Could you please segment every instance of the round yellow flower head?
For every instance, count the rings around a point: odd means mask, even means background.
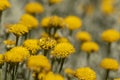
[[[91,36],[88,32],[84,31],[79,31],[81,32],[77,32],[76,37],[77,40],[86,41],[91,41],[91,39],[92,41]]]
[[[73,69],[67,68],[63,71],[68,75],[73,75],[71,76],[75,75],[75,71],[71,70]]]
[[[71,44],[67,42],[65,43],[59,43],[56,45],[51,53],[54,57],[61,58],[65,58],[69,56],[69,55],[74,53],[75,51],[75,49],[72,44]]]
[[[40,46],[38,44],[38,40],[36,39],[27,39],[29,40],[25,40],[23,44],[24,47],[28,49],[31,53],[32,54],[36,54],[36,53],[40,48]]]
[[[82,26],[82,22],[80,18],[76,16],[69,16],[65,18],[65,21],[67,25],[68,29],[73,30],[78,29]]]
[[[120,80],[120,78],[116,78],[113,80]]]
[[[27,13],[34,14],[39,14],[44,12],[44,10],[43,6],[39,3],[36,2],[32,2],[30,3],[25,6],[25,10]]]
[[[65,25],[64,19],[60,17],[56,16],[52,16],[51,18],[50,16],[49,25],[50,27],[59,28],[63,28]]]
[[[102,60],[100,64],[101,67],[108,70],[118,70],[119,65],[117,61],[113,59],[109,58],[106,58]]]
[[[70,41],[68,39],[64,37],[61,37],[57,39],[58,44],[59,43],[68,42]]]
[[[28,33],[29,30],[28,29],[25,25],[19,24],[15,24],[11,26],[10,27],[8,30],[8,32],[12,33],[17,36],[21,36],[27,33]]]
[[[119,32],[113,29],[109,29],[109,30],[104,31],[101,36],[101,37],[103,41],[111,43],[112,42],[118,41],[120,38]]]
[[[4,54],[5,56],[5,61],[8,62],[13,62],[14,63],[21,62],[27,59],[30,55],[28,50],[27,49],[20,46],[16,47],[13,48],[9,51]]]
[[[29,29],[38,27],[38,20],[34,17],[28,14],[25,14],[21,16],[19,23],[27,26],[28,28]]]
[[[45,78],[46,74],[44,73],[39,73],[38,75],[38,79],[41,80],[45,80]]]
[[[51,69],[51,65],[46,57],[42,55],[35,55],[37,56],[32,56],[28,58],[27,65],[29,69],[35,71],[35,72],[48,71]]]
[[[4,54],[0,54],[0,64],[3,64],[5,60],[4,59]]]
[[[41,27],[45,28],[49,28],[50,27],[49,24],[50,17],[44,17],[40,23]]]
[[[6,10],[6,9],[11,7],[11,5],[8,0],[0,0],[0,11]]]
[[[50,4],[56,4],[62,2],[62,0],[48,0]]]
[[[94,42],[88,41],[89,42],[84,42],[81,46],[81,50],[88,53],[95,52],[96,52],[100,49],[99,48],[98,44]]]
[[[50,49],[55,48],[53,47],[57,44],[56,40],[55,40],[52,38],[46,37],[42,37],[39,41],[39,46],[43,49],[48,49],[46,50]]]
[[[91,68],[87,67],[83,68],[80,68],[75,71],[75,76],[80,80],[96,80],[96,74]]]

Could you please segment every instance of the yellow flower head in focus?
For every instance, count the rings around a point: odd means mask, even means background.
[[[46,37],[42,37],[39,41],[39,46],[43,49],[48,49],[46,50],[54,48],[55,47],[57,43],[56,40],[55,40],[52,38]]]
[[[80,68],[75,71],[75,76],[80,80],[96,80],[96,74],[91,68],[87,67],[83,68]]]
[[[94,42],[88,41],[89,42],[84,42],[81,46],[81,50],[88,53],[95,52],[96,52],[100,49],[99,48],[98,44]]]
[[[86,41],[91,41],[92,40],[91,36],[88,32],[82,31],[78,32],[77,31],[76,38],[77,40]]]
[[[116,78],[113,80],[120,80],[120,78]]]
[[[39,14],[44,12],[44,10],[43,6],[39,3],[36,2],[32,2],[30,3],[25,6],[25,10],[27,13],[34,14]]]
[[[75,71],[71,70],[73,69],[67,68],[63,71],[68,75],[70,75],[74,76],[75,75]]]
[[[4,59],[4,54],[0,54],[0,64],[3,64],[5,60]]]
[[[17,36],[21,36],[27,33],[28,33],[29,30],[28,29],[25,25],[19,24],[14,24],[13,26],[12,24],[8,30],[8,32],[12,33]]]
[[[48,0],[50,4],[56,4],[62,2],[62,0]]]
[[[0,0],[0,11],[6,10],[6,9],[11,7],[11,5],[8,0]]]
[[[31,50],[31,54],[36,54],[36,53],[40,48],[40,46],[38,44],[38,40],[36,39],[27,39],[29,40],[25,40],[23,44],[23,46],[29,50],[30,52]]]
[[[108,29],[110,30],[106,30],[102,33],[101,37],[103,41],[111,43],[112,42],[118,41],[120,39],[120,35],[119,32],[113,29]]]
[[[35,72],[48,71],[51,69],[51,65],[48,59],[46,59],[48,58],[42,55],[35,55],[37,56],[32,56],[28,58],[27,65],[27,67],[31,70],[35,71]]]
[[[82,26],[82,22],[80,18],[76,16],[69,16],[65,18],[65,21],[67,25],[68,29],[73,30],[78,29]]]
[[[11,62],[15,63],[24,61],[25,60],[30,56],[29,52],[26,48],[19,46],[17,47],[12,48],[10,51],[9,51],[4,54],[5,56],[5,61],[7,62]]]
[[[118,70],[119,66],[119,63],[115,60],[110,58],[106,58],[102,60],[100,64],[101,67],[108,70]]]
[[[27,26],[28,28],[29,29],[38,27],[38,23],[39,24],[37,19],[34,17],[28,14],[25,14],[21,16],[19,23]]]
[[[49,25],[50,17],[44,17],[40,23],[41,27],[45,28],[49,28],[50,26]]]
[[[67,42],[65,43],[59,43],[56,45],[51,53],[54,57],[61,58],[65,58],[69,56],[69,55],[74,53],[75,51],[75,49],[72,44],[71,44]]]

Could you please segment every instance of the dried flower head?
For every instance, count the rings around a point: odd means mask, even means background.
[[[83,68],[80,68],[75,71],[75,76],[80,80],[96,80],[96,74],[91,68],[87,67]]]
[[[11,5],[8,0],[0,0],[0,11],[6,10],[6,9],[11,7]]]
[[[25,6],[25,11],[28,13],[33,14],[37,14],[35,13],[39,14],[44,12],[44,10],[43,6],[39,3],[35,2],[32,2],[28,4]]]
[[[101,37],[103,41],[111,43],[112,42],[118,41],[120,38],[119,32],[113,29],[109,29],[109,30],[104,31],[101,36]]]
[[[97,52],[99,49],[99,47],[97,43],[90,41],[86,42],[84,42],[81,46],[81,50],[88,53],[95,52]]]
[[[38,20],[34,17],[28,14],[23,14],[20,19],[19,23],[27,26],[29,30],[30,29],[38,27]]]
[[[65,58],[69,56],[69,55],[74,53],[75,51],[75,49],[72,44],[65,42],[67,43],[59,43],[56,45],[51,53],[54,57],[61,58]]]
[[[119,65],[117,61],[114,59],[108,58],[106,58],[102,60],[100,64],[101,67],[108,70],[118,70]]]
[[[65,21],[67,25],[68,29],[73,30],[78,29],[82,26],[82,22],[80,18],[75,16],[67,16],[65,19]]]

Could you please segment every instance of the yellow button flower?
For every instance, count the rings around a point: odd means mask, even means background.
[[[60,43],[69,42],[69,40],[68,39],[64,37],[61,37],[57,39],[57,42]]]
[[[48,0],[50,4],[56,4],[62,2],[62,0]]]
[[[0,11],[6,10],[6,9],[11,7],[11,5],[8,0],[0,0]]]
[[[44,11],[44,10],[43,6],[39,3],[35,2],[32,2],[30,3],[25,6],[25,10],[27,13],[36,14],[37,12],[37,14],[45,12]]]
[[[8,30],[8,32],[12,33],[17,36],[21,36],[27,33],[28,33],[29,30],[28,29],[25,25],[19,24],[14,24],[13,26],[12,24]]]
[[[106,58],[102,60],[100,64],[101,67],[108,70],[118,70],[119,65],[117,61],[114,59],[108,58]]]
[[[50,17],[44,17],[41,21],[40,23],[41,27],[46,28],[50,27],[49,24]]]
[[[120,80],[120,78],[116,78],[113,80]]]
[[[25,14],[21,16],[19,23],[20,23],[27,26],[28,28],[29,29],[38,27],[38,20],[34,17],[28,14]]]
[[[76,16],[67,16],[65,19],[65,21],[67,25],[68,29],[73,30],[78,29],[82,26],[82,22],[80,18]]]
[[[89,41],[90,42],[84,42],[81,46],[81,50],[88,53],[95,52],[97,52],[99,49],[99,47],[97,43]]]
[[[96,80],[96,74],[91,68],[87,67],[83,68],[80,68],[75,71],[75,76],[80,80]]]
[[[37,56],[33,56],[29,57],[28,61],[27,62],[27,67],[31,70],[35,71],[36,72],[45,71],[49,71],[51,69],[51,65],[46,57],[42,55],[35,55]]]
[[[61,58],[65,58],[69,56],[69,55],[74,53],[75,51],[75,49],[72,44],[65,42],[67,43],[61,43],[57,44],[51,53],[54,57]]]
[[[91,39],[92,41],[91,36],[88,32],[84,31],[81,31],[76,33],[76,38],[77,40],[86,41],[91,41]]]
[[[108,29],[110,30],[106,30],[102,33],[101,37],[103,41],[111,43],[111,42],[115,42],[119,40],[120,39],[120,35],[119,32],[113,29]]]
[[[3,64],[5,62],[4,58],[4,54],[0,54],[0,64]]]
[[[31,54],[36,54],[36,53],[40,48],[40,46],[38,44],[38,40],[36,39],[27,39],[29,40],[25,40],[23,44],[23,46],[29,50],[30,52],[31,50]]]
[[[70,75],[74,76],[75,75],[75,71],[71,70],[73,69],[67,68],[63,71],[68,75]]]

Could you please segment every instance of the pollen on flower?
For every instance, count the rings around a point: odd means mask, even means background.
[[[75,49],[72,44],[68,43],[69,42],[65,42],[63,43],[58,43],[54,48],[52,52],[51,50],[51,54],[55,57],[60,58],[65,58],[69,56],[69,55],[74,53],[75,51]]]
[[[108,70],[118,70],[119,66],[118,62],[114,59],[110,58],[106,58],[102,60],[100,64],[101,67]]]
[[[8,0],[0,0],[0,11],[6,10],[6,9],[11,7],[11,5]]]

